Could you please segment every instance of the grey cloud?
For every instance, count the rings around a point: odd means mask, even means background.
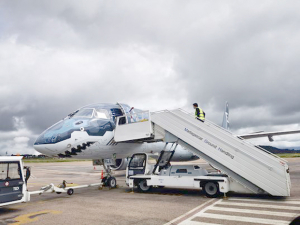
[[[300,108],[296,97],[300,95],[298,86],[300,82],[298,57],[300,48],[298,43],[300,18],[298,11],[299,3],[295,1],[289,3],[269,1],[233,2],[215,1],[186,1],[182,2],[166,1],[91,1],[21,1],[17,3],[12,1],[1,1],[0,7],[0,35],[0,76],[2,83],[0,87],[0,114],[2,122],[1,131],[15,131],[12,117],[22,117],[30,131],[37,134],[81,106],[96,102],[126,102],[140,108],[155,110],[180,107],[191,110],[191,103],[199,102],[206,112],[209,119],[220,125],[225,101],[230,101],[230,119],[233,130],[260,127],[263,124],[271,128],[276,125],[285,125],[287,129],[292,124],[299,124]]]

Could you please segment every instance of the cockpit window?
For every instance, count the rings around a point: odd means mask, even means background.
[[[105,119],[109,119],[109,114],[107,110],[103,109],[96,109],[95,112],[95,117],[98,118]]]
[[[77,112],[74,116],[75,117],[84,117],[91,118],[93,115],[94,109],[86,108],[84,109],[82,109]]]

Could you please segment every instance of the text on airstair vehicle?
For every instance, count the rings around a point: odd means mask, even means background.
[[[226,151],[219,147],[218,150],[231,158],[234,159],[234,156],[230,153]]]
[[[185,128],[185,131],[192,135],[193,136],[199,139],[199,140],[203,140],[203,138],[189,130],[190,129]]]

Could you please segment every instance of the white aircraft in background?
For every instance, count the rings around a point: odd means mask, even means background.
[[[83,159],[89,159],[105,161],[106,158],[114,163],[110,167],[115,170],[125,170],[127,163],[127,158],[138,152],[156,153],[162,151],[165,144],[162,142],[154,143],[149,140],[132,141],[116,143],[114,140],[114,130],[116,126],[116,117],[125,115],[128,116],[141,111],[129,106],[125,104],[118,103],[116,104],[94,104],[83,107],[70,114],[65,118],[52,126],[46,130],[39,136],[34,144],[34,148],[41,153],[54,157],[69,157]],[[178,146],[173,157],[172,161],[187,161],[199,159],[199,157],[180,146]],[[246,139],[267,136],[271,141],[273,136],[287,134],[300,133],[300,129],[296,131],[266,132],[238,136]],[[222,125],[224,129],[229,129],[229,111],[228,102],[226,104],[223,121]]]
[[[274,141],[273,136],[277,136],[284,135],[300,133],[300,130],[293,130],[289,131],[285,131],[269,132],[259,131],[261,132],[256,132],[249,134],[238,135],[237,137],[239,137],[245,139],[251,139],[255,138],[268,137],[269,141],[272,142]],[[225,107],[225,109],[223,118],[222,127],[227,130],[231,129],[230,128],[229,123],[229,104],[230,103],[226,102]]]

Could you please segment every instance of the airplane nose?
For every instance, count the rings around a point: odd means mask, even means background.
[[[113,127],[112,122],[106,119],[75,118],[67,118],[60,121],[49,128],[39,135],[35,142],[33,147],[38,151],[47,155],[58,153],[65,152],[68,145],[74,146],[73,145],[75,141],[76,146],[83,144],[80,140],[70,140],[66,143],[65,141],[72,138],[71,137],[74,132],[80,131],[80,135],[80,136],[84,136],[86,142],[94,142],[98,138],[103,136],[108,131],[113,131]],[[76,149],[72,152],[76,153]],[[90,136],[87,140],[86,138]],[[76,135],[79,135],[77,132]]]
[[[89,131],[88,126],[89,128],[89,121],[91,120],[83,119],[65,119],[60,121],[44,131],[44,132],[39,135],[35,142],[33,146],[36,150],[47,155],[63,151],[66,147],[67,145],[61,144],[64,143],[62,142],[71,138],[71,134],[75,131]]]
[[[64,127],[64,121],[62,120],[52,126],[39,135],[34,144],[34,147],[41,145],[48,144],[53,144],[61,141],[67,137],[67,132],[63,132],[62,128]]]

